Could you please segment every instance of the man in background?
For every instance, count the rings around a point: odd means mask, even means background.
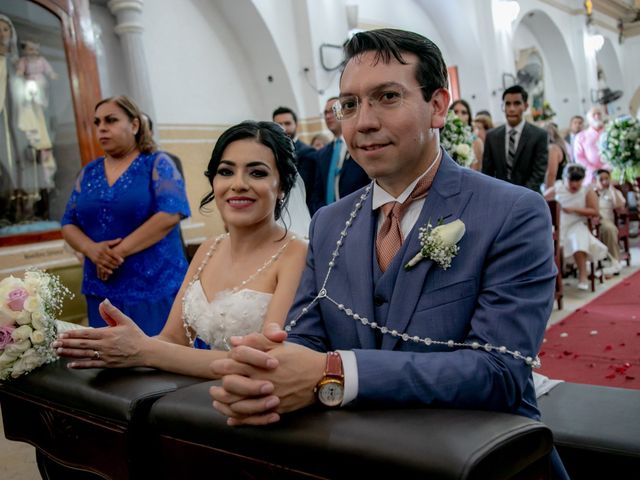
[[[297,135],[297,125],[298,119],[296,113],[288,107],[280,106],[273,111],[272,116],[272,120],[283,128],[287,136],[293,141],[297,158],[297,165],[298,171],[305,185],[306,201],[307,205],[310,209],[311,192],[315,184],[316,166],[315,157],[316,153],[315,149],[300,140]]]
[[[584,184],[588,184],[593,180],[595,172],[600,169],[606,169],[607,165],[601,159],[599,148],[599,143],[600,137],[604,130],[605,122],[605,116],[602,107],[598,106],[593,106],[587,114],[588,128],[578,133],[576,136],[574,144],[574,161],[582,165],[586,168],[586,174]]]
[[[334,140],[317,152],[316,180],[312,195],[311,212],[312,216],[320,207],[330,204],[370,183],[370,179],[366,173],[353,159],[347,150],[342,133],[342,128],[333,111],[333,105],[338,100],[337,96],[327,99],[323,113],[327,127],[334,136]]]
[[[575,161],[574,156],[574,152],[573,150],[575,141],[577,134],[583,130],[584,122],[584,118],[579,115],[574,115],[570,121],[569,131],[564,139],[568,146],[568,151],[570,155],[572,161]]]
[[[506,89],[503,94],[503,109],[507,123],[488,132],[485,143],[482,168],[483,173],[514,184],[524,186],[539,193],[544,180],[548,162],[548,136],[546,131],[525,121],[524,113],[528,108],[528,94],[524,88],[519,85],[515,85]]]

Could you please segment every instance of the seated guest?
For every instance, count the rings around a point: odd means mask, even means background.
[[[607,247],[592,234],[587,225],[587,217],[598,216],[599,212],[597,195],[591,188],[582,186],[585,175],[585,169],[582,165],[574,164],[568,164],[564,169],[561,181],[557,181],[553,186],[545,191],[545,199],[554,199],[561,205],[560,230],[560,242],[563,248],[564,258],[571,263],[575,262],[578,272],[578,283],[577,288],[584,291],[589,290],[587,266],[587,257],[592,263],[604,259],[607,255]]]
[[[455,100],[449,108],[462,122],[470,127],[474,133],[472,147],[474,155],[474,160],[471,166],[472,169],[477,171],[481,170],[482,154],[483,154],[484,142],[475,135],[475,129],[473,129],[472,120],[472,114],[470,106],[468,102],[462,99]]]
[[[183,281],[164,328],[158,337],[148,337],[133,322],[106,299],[100,306],[100,313],[110,327],[95,329],[83,329],[62,333],[54,344],[60,356],[72,358],[70,368],[121,367],[146,366],[183,374],[208,378],[213,376],[209,366],[212,360],[227,357],[230,337],[262,330],[264,320],[282,325],[292,302],[305,263],[306,243],[297,239],[277,222],[296,177],[293,145],[278,126],[269,122],[244,122],[227,130],[216,143],[206,174],[213,188],[201,201],[201,208],[214,200],[229,232],[204,242],[197,252]],[[195,345],[212,350],[191,348]]]
[[[148,335],[156,335],[162,329],[187,268],[187,263],[182,246],[179,221],[191,215],[182,177],[171,159],[166,153],[158,151],[150,133],[148,122],[142,120],[142,113],[132,100],[124,96],[103,99],[96,105],[94,122],[99,141],[106,155],[89,163],[80,171],[62,219],[62,234],[69,245],[84,255],[84,268],[82,292],[86,297],[89,324],[94,327],[105,326],[97,307],[107,297],[122,311],[136,319],[140,328]]]
[[[608,248],[611,266],[604,269],[605,273],[615,274],[619,273],[622,267],[619,261],[620,257],[620,249],[618,237],[618,229],[615,223],[615,218],[614,209],[625,206],[626,202],[622,192],[620,191],[611,184],[609,171],[605,169],[600,169],[595,172],[596,189],[595,190],[598,197],[598,201],[600,217],[600,223],[599,238]]]
[[[543,186],[543,192],[554,185],[556,181],[561,180],[562,178],[563,171],[568,162],[568,154],[565,142],[561,137],[556,124],[550,122],[545,126],[549,139],[549,150],[547,171],[545,177],[545,182]]]

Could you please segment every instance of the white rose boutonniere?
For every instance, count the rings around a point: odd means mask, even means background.
[[[444,270],[449,268],[453,259],[459,251],[457,243],[461,240],[465,233],[465,224],[459,219],[446,225],[440,220],[435,228],[428,222],[426,227],[421,227],[419,237],[421,248],[419,252],[405,265],[405,269],[409,270],[414,267],[417,263],[426,258],[433,261]]]

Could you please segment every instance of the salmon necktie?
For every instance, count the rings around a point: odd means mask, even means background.
[[[403,237],[401,229],[401,221],[404,214],[413,202],[426,196],[435,176],[437,169],[437,165],[433,172],[429,172],[420,179],[409,196],[403,204],[395,201],[389,202],[381,206],[381,213],[385,219],[376,239],[376,247],[378,263],[384,273],[399,250],[403,241]]]

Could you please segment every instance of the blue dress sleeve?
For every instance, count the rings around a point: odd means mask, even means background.
[[[152,173],[152,178],[153,190],[155,195],[156,211],[172,214],[179,213],[183,219],[189,217],[191,214],[186,193],[184,180],[177,169],[172,159],[163,152],[159,152],[154,161]]]
[[[69,224],[78,225],[77,208],[78,203],[81,193],[81,188],[82,182],[84,175],[85,169],[83,168],[78,174],[72,191],[69,199],[63,216],[61,222],[62,226]]]

